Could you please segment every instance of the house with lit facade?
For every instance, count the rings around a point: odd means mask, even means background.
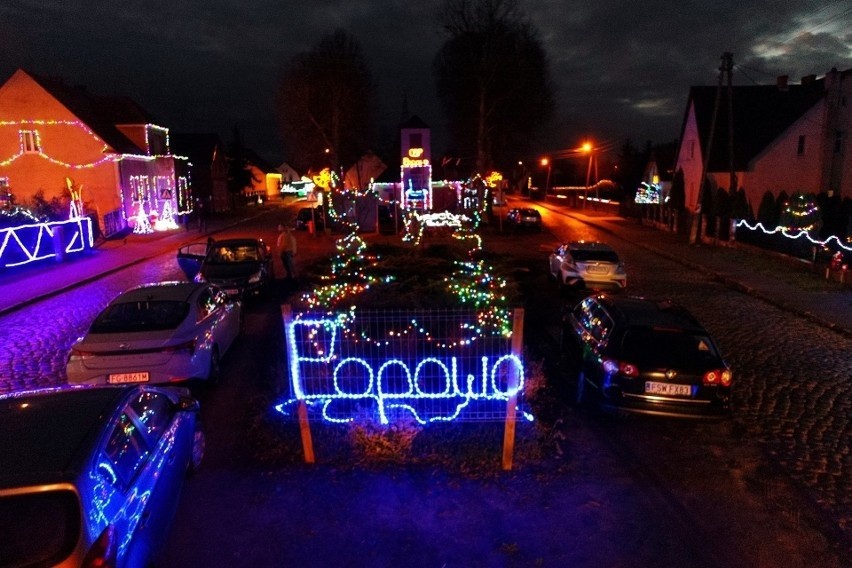
[[[833,69],[823,77],[807,76],[798,84],[791,84],[786,76],[779,77],[774,85],[717,86],[695,86],[691,88],[682,127],[675,169],[684,171],[686,207],[695,212],[709,143],[709,157],[706,170],[709,187],[730,189],[733,172],[736,189],[742,188],[754,213],[767,191],[776,197],[782,192],[788,195],[825,193],[842,198],[852,198],[852,152],[848,139],[852,125],[852,69],[844,71]]]
[[[130,226],[137,232],[176,228],[176,216],[191,208],[190,179],[187,164],[175,164],[186,160],[171,154],[168,128],[159,124],[141,107],[128,97],[94,95],[82,87],[71,85],[60,79],[45,78],[19,68],[0,88],[0,192],[12,196],[16,203],[28,202],[37,192],[42,191],[45,199],[64,198],[70,184],[78,189],[85,212],[97,219],[100,231],[108,236]]]

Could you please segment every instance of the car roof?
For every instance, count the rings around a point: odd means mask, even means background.
[[[215,240],[213,244],[215,246],[226,246],[230,247],[243,246],[257,246],[258,244],[264,242],[259,238],[244,237],[242,238],[231,238],[227,239]]]
[[[688,331],[707,333],[703,327],[691,313],[681,306],[668,300],[658,300],[635,296],[617,296],[606,294],[599,294],[597,298],[614,318],[620,319],[628,325],[633,326],[652,327],[656,326],[682,329]]]
[[[118,295],[111,303],[121,303],[137,301],[188,301],[191,296],[198,290],[205,287],[207,284],[185,281],[171,281],[145,284],[127,290]]]
[[[70,473],[81,449],[87,447],[87,439],[93,436],[118,404],[129,392],[137,387],[66,387],[57,389],[45,389],[0,396],[0,438],[8,442],[0,445],[0,461],[3,465],[0,475],[0,487],[15,484],[36,483],[49,475],[58,480]]]
[[[565,244],[572,250],[597,251],[615,251],[610,245],[597,241],[573,241]]]

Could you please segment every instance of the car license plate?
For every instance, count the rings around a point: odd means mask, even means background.
[[[239,290],[237,289],[225,289],[225,293],[230,296],[235,296],[239,294]]]
[[[598,274],[604,274],[609,272],[609,270],[606,266],[590,265],[592,266],[588,266],[587,270],[589,273]]]
[[[649,394],[667,395],[674,396],[690,396],[692,393],[692,389],[691,385],[674,384],[649,381],[645,383],[645,392]]]
[[[110,374],[108,377],[108,383],[111,384],[138,383],[147,382],[149,381],[149,372],[135,372],[133,373],[128,373]]]

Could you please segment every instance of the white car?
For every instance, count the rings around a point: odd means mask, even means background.
[[[565,287],[571,287],[593,289],[609,288],[614,289],[625,289],[627,285],[627,277],[624,264],[614,250],[609,245],[599,242],[574,241],[560,245],[556,250],[549,255],[549,265],[550,275]]]
[[[135,287],[120,294],[96,317],[87,333],[73,344],[66,368],[68,382],[72,384],[178,383],[199,378],[214,384],[220,376],[220,361],[241,333],[243,323],[242,304],[210,284],[190,282],[164,282]]]

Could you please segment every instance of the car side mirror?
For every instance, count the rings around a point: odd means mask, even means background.
[[[179,410],[182,411],[196,412],[200,411],[200,402],[196,399],[192,397],[181,396],[179,400],[177,405]]]

